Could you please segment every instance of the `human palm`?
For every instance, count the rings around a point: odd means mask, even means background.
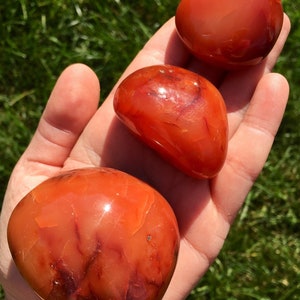
[[[270,72],[280,53],[287,37],[290,25],[286,16],[283,29],[274,48],[263,64],[240,71],[229,72],[208,66],[198,61],[190,55],[176,35],[174,19],[166,23],[145,46],[126,70],[120,80],[132,72],[147,65],[162,64],[171,64],[181,66],[206,76],[219,88],[224,97],[228,111],[229,131],[229,143],[227,159],[220,173],[211,180],[199,180],[188,177],[168,164],[150,149],[136,140],[118,120],[115,115],[112,104],[115,87],[98,110],[98,105],[100,88],[97,77],[88,67],[78,64],[68,67],[59,78],[50,97],[33,139],[14,169],[6,193],[1,216],[0,239],[0,279],[6,291],[7,299],[38,299],[20,276],[12,260],[7,244],[6,233],[7,223],[12,210],[24,195],[42,181],[59,173],[64,170],[94,166],[107,166],[123,170],[148,182],[162,194],[170,203],[178,220],[181,236],[181,242],[178,263],[172,280],[164,299],[184,299],[202,276],[218,254],[223,244],[231,225],[249,190],[264,165],[283,115],[288,96],[288,85],[283,76]]]

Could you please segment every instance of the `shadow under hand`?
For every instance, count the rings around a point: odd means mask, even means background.
[[[111,167],[128,173],[146,182],[162,194],[167,199],[176,215],[180,230],[181,236],[184,236],[190,227],[201,214],[201,212],[206,206],[210,198],[209,184],[207,180],[200,180],[187,176],[168,163],[163,159],[153,150],[148,147],[143,143],[126,128],[116,116],[111,123],[103,149],[102,157],[103,165],[107,167]]]

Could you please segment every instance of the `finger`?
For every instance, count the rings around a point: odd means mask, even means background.
[[[145,45],[130,64],[122,75],[116,86],[126,77],[130,74],[138,69],[148,66],[160,64],[168,64],[180,66],[185,66],[187,63],[191,55],[181,41],[176,31],[175,23],[175,19],[176,18],[172,17],[157,31]],[[112,94],[115,93],[113,89]]]
[[[263,76],[258,85],[248,108],[240,125],[230,141],[227,158],[224,166],[220,173],[213,181],[212,188],[215,204],[228,220],[232,221],[259,173],[260,173],[267,158],[279,126],[281,122],[288,98],[289,90],[289,85],[285,78],[278,74],[270,73]]]
[[[32,140],[24,154],[22,159],[30,163],[39,164],[39,166],[46,165],[48,170],[53,170],[61,168],[77,140],[83,129],[97,109],[99,98],[100,86],[97,78],[93,71],[86,66],[81,64],[76,64],[69,67],[62,73],[57,82],[50,97]]]
[[[179,39],[175,30],[175,26],[174,17],[167,21],[148,42],[138,54],[122,75],[110,94],[101,106],[89,124],[88,124],[81,137],[71,154],[68,164],[73,165],[75,161],[79,162],[83,165],[108,165],[121,168],[117,161],[124,163],[130,166],[134,157],[131,149],[136,148],[138,152],[138,147],[133,147],[134,139],[127,135],[120,124],[115,122],[115,113],[113,107],[113,99],[115,90],[121,81],[131,73],[138,69],[151,65],[160,64],[171,64],[184,65],[190,55]],[[97,139],[95,139],[95,131],[97,134]]]

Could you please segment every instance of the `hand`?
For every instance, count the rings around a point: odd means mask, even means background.
[[[282,32],[273,50],[262,64],[240,71],[228,72],[207,66],[191,57],[176,35],[174,18],[167,22],[149,41],[129,66],[120,80],[134,71],[147,65],[166,63],[181,66],[204,75],[217,85],[224,97],[228,109],[229,131],[229,144],[228,155],[224,166],[218,176],[211,180],[198,180],[190,178],[175,169],[160,158],[151,150],[135,139],[115,116],[112,104],[115,87],[104,103],[97,110],[100,90],[98,78],[88,67],[78,64],[70,66],[62,73],[55,86],[31,142],[13,170],[6,193],[1,216],[0,239],[0,280],[6,292],[7,299],[38,299],[19,274],[12,260],[7,243],[6,232],[8,219],[13,209],[23,196],[42,181],[68,169],[96,166],[107,166],[123,170],[148,182],[168,199],[176,214],[181,232],[181,244],[177,267],[164,299],[184,299],[203,275],[219,253],[233,221],[246,196],[265,163],[284,112],[289,92],[288,84],[284,77],[278,74],[270,73],[283,47],[290,28],[289,19],[285,17]]]

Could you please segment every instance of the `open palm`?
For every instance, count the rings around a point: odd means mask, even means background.
[[[20,276],[13,262],[7,245],[6,232],[8,219],[14,207],[26,193],[42,181],[59,173],[63,170],[94,166],[107,166],[123,170],[136,176],[151,184],[155,188],[171,203],[177,217],[181,234],[181,244],[177,267],[164,299],[184,299],[208,268],[220,251],[231,225],[249,190],[265,163],[283,115],[288,96],[288,85],[284,77],[270,72],[276,62],[287,37],[290,28],[289,19],[285,17],[283,29],[276,45],[263,64],[240,71],[227,72],[206,65],[191,57],[176,34],[174,18],[167,22],[144,47],[127,69],[120,80],[134,71],[147,65],[162,64],[173,64],[189,69],[207,77],[219,88],[225,100],[228,112],[229,130],[229,145],[227,159],[221,172],[213,180],[198,180],[188,177],[165,162],[150,149],[135,139],[115,116],[112,104],[115,88],[98,110],[100,87],[97,77],[88,67],[78,64],[70,66],[62,73],[55,86],[31,143],[18,162],[12,174],[6,194],[1,216],[0,239],[0,279],[6,291],[7,299],[38,299]]]

